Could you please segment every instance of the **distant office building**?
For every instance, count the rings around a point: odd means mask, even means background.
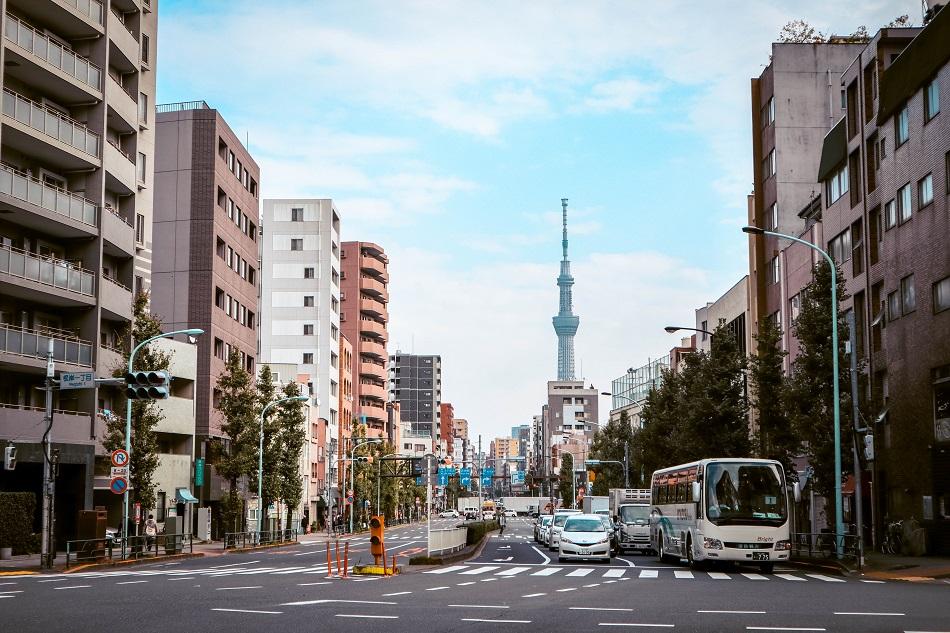
[[[595,433],[599,428],[598,408],[599,392],[592,387],[587,387],[583,381],[548,381],[547,386],[548,399],[544,414],[544,452],[558,452],[551,450],[553,446],[569,444],[572,450],[577,450],[578,454],[587,450]],[[551,460],[556,474],[558,460],[552,456]],[[547,473],[551,473],[550,464]]]
[[[440,405],[440,421],[442,438],[441,442],[445,449],[445,453],[450,457],[454,456],[454,440],[455,436],[454,423],[454,406],[450,403],[442,402]]]
[[[610,414],[610,420],[619,420],[622,414],[626,413],[629,422],[635,430],[642,426],[641,415],[644,403],[651,390],[659,388],[663,381],[663,372],[670,369],[670,355],[663,357],[651,360],[637,368],[629,368],[626,373],[615,379],[611,383],[612,404]]]
[[[441,388],[441,357],[436,355],[422,355],[406,354],[398,351],[389,357],[389,394],[390,400],[399,404],[401,422],[403,426],[402,441],[405,450],[416,450],[415,446],[424,446],[435,453],[441,452],[443,438],[441,432],[440,420]],[[412,448],[405,448],[408,443]]]
[[[748,275],[745,275],[720,297],[700,308],[696,309],[695,324],[695,329],[713,332],[720,327],[733,336],[737,342],[740,353],[745,356],[752,346],[751,330],[748,326],[749,316]],[[711,337],[703,332],[696,332],[698,349],[708,352],[711,351]]]

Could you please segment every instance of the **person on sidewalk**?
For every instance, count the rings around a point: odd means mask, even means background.
[[[158,526],[152,514],[149,514],[145,523],[146,549],[151,549],[158,531]]]
[[[498,521],[500,529],[499,536],[502,535],[506,526],[506,518],[504,512],[499,512],[498,517]]]

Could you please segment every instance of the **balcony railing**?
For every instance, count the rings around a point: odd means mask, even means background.
[[[103,278],[115,285],[123,289],[128,292],[131,292],[131,288],[130,288],[112,277],[103,275]]]
[[[97,227],[97,205],[81,196],[59,188],[51,186],[35,178],[19,173],[14,169],[5,165],[0,165],[0,192],[20,200],[31,203],[63,216],[83,223],[92,227]]]
[[[114,148],[131,163],[135,164],[136,162],[135,158],[129,153],[122,149],[120,145],[112,139],[108,139],[108,143]]]
[[[103,26],[103,10],[102,3],[98,0],[64,0],[64,2],[74,7],[79,12],[89,17],[94,22]]]
[[[128,97],[134,101],[136,101],[136,97],[123,83],[121,78],[118,74],[114,73],[111,70],[107,73],[110,78]]]
[[[11,14],[7,12],[4,33],[7,39],[28,52],[96,90],[101,92],[101,84],[102,72],[101,68],[84,57],[65,47]]]
[[[90,367],[92,366],[92,343],[75,337],[61,336],[44,331],[29,329],[3,323],[0,327],[0,352],[35,358],[46,358],[49,340],[53,339],[53,353],[55,361]],[[16,407],[26,409],[31,407]]]
[[[113,14],[117,19],[130,34],[137,39],[139,38],[137,36],[134,32],[125,22],[125,16],[121,13],[117,11],[113,6],[111,10]]]
[[[83,124],[14,92],[4,88],[2,110],[4,114],[50,137],[60,141],[96,158],[100,157],[99,135],[91,131]]]
[[[0,273],[6,273],[14,276],[33,281],[59,289],[71,291],[94,298],[94,274],[90,271],[77,267],[66,261],[42,257],[10,246],[0,246]]]
[[[106,204],[105,209],[109,212],[114,216],[120,219],[123,223],[127,224],[131,228],[133,228],[132,222],[128,219],[121,215],[120,212],[113,207],[109,204]]]

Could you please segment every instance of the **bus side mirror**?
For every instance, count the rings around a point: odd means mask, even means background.
[[[694,480],[691,485],[692,489],[692,502],[699,502],[701,494],[700,482]]]
[[[795,503],[801,503],[801,490],[800,483],[796,481],[793,484],[793,495]]]

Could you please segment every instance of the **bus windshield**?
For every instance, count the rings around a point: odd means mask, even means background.
[[[780,472],[774,464],[713,462],[705,468],[707,518],[716,525],[783,525],[787,518],[786,499]]]
[[[630,524],[634,523],[645,524],[649,521],[649,507],[645,506],[636,506],[628,505],[620,507],[620,519],[623,523]]]

